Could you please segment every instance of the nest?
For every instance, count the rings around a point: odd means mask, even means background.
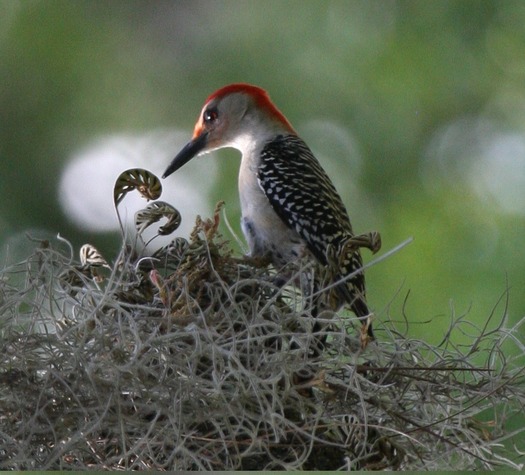
[[[24,262],[0,271],[0,332],[3,348],[0,367],[0,469],[60,470],[64,469],[233,470],[306,470],[401,469],[406,470],[519,468],[519,449],[508,442],[520,434],[506,431],[506,420],[524,412],[523,346],[515,330],[479,329],[468,348],[454,346],[451,334],[470,328],[461,318],[454,321],[445,340],[438,348],[401,335],[386,318],[374,321],[379,339],[361,350],[358,321],[351,314],[327,315],[323,325],[314,325],[307,304],[291,286],[276,285],[275,273],[253,261],[237,258],[218,232],[219,210],[211,220],[198,220],[189,240],[179,239],[147,259],[124,245],[119,260],[110,267],[93,247],[83,248],[83,263],[74,261],[67,241],[42,242]],[[318,338],[326,339],[324,352],[312,355],[311,350]],[[511,343],[522,352],[513,360],[502,347]]]

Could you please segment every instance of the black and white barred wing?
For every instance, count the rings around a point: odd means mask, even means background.
[[[352,229],[346,209],[337,191],[324,170],[303,140],[294,135],[281,135],[266,145],[262,150],[258,176],[259,183],[277,215],[305,241],[309,249],[321,263],[326,264],[326,252],[328,244],[335,243],[347,236],[352,236]]]

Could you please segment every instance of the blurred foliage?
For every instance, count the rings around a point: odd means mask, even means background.
[[[438,343],[447,329],[451,314],[469,312],[469,318],[482,323],[508,286],[510,294],[509,319],[514,323],[525,313],[524,270],[525,206],[504,207],[496,193],[500,188],[519,198],[525,179],[520,173],[489,175],[491,193],[472,171],[486,162],[498,166],[498,149],[489,146],[499,140],[505,153],[508,136],[525,142],[525,3],[519,0],[407,1],[190,1],[0,1],[0,192],[4,203],[0,212],[0,241],[4,243],[29,228],[66,236],[78,245],[86,240],[86,231],[78,229],[59,208],[57,190],[61,171],[72,154],[91,140],[105,134],[129,131],[140,133],[159,127],[181,127],[189,132],[205,97],[219,86],[240,80],[264,87],[309,144],[320,140],[307,124],[321,119],[347,131],[360,157],[357,175],[348,175],[348,190],[338,183],[357,232],[380,229],[385,251],[412,235],[414,243],[395,256],[368,271],[369,300],[379,317],[403,320],[403,310],[411,322],[410,333]],[[222,166],[210,205],[225,198],[230,220],[239,231],[236,180],[238,157],[234,151],[217,153]],[[446,130],[465,119],[474,128],[481,122],[490,124],[494,139],[484,148],[465,150],[465,133],[451,142]],[[104,233],[88,238],[108,255],[118,247],[118,234]],[[519,146],[509,159],[525,169],[525,152]],[[338,155],[322,161],[347,161],[350,170],[355,157]],[[166,164],[177,151],[166,150]]]

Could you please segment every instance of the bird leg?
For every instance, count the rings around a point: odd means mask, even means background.
[[[360,332],[360,338],[361,348],[364,350],[370,342],[374,340],[374,339],[371,335],[370,337],[369,329],[372,323],[373,315],[372,313],[362,320],[362,326]]]

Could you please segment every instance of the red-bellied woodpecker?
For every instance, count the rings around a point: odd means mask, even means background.
[[[363,322],[362,339],[373,338],[370,314],[365,295],[365,284],[359,247],[369,247],[374,253],[381,246],[378,233],[354,236],[346,208],[331,181],[304,141],[300,138],[286,118],[271,101],[267,93],[261,88],[246,84],[233,84],[220,89],[208,97],[195,126],[192,139],[179,153],[164,172],[163,179],[174,172],[195,156],[224,147],[237,148],[242,154],[239,177],[239,190],[242,214],[241,224],[253,257],[269,258],[277,269],[290,262],[312,255],[323,268],[330,268],[332,283],[352,274],[353,275],[336,286],[330,300],[332,309],[336,310],[346,303]]]

